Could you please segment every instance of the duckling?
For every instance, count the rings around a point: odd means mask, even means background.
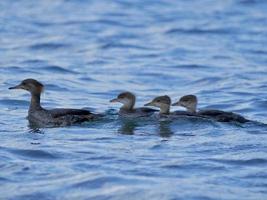
[[[171,98],[169,96],[165,95],[163,96],[159,96],[155,98],[150,102],[144,105],[145,106],[152,106],[160,108],[159,115],[161,117],[171,117],[171,118],[179,116],[180,117],[196,116],[198,116],[193,113],[184,111],[176,111],[171,113],[170,110],[171,102]]]
[[[22,89],[28,91],[31,95],[31,99],[27,117],[31,125],[42,127],[68,126],[74,124],[81,123],[86,121],[90,121],[98,117],[96,114],[92,114],[90,111],[81,109],[70,109],[60,108],[56,109],[48,110],[42,107],[40,103],[41,94],[44,88],[44,85],[38,81],[34,79],[25,79],[18,85],[8,88],[11,89]]]
[[[197,112],[197,106],[198,100],[196,96],[194,95],[186,95],[182,97],[175,103],[171,105],[174,106],[180,106],[185,107],[188,112],[193,113],[198,115],[207,117],[215,120],[221,122],[234,122],[243,123],[251,121],[238,114],[231,112],[227,112],[219,110],[201,110]]]
[[[159,113],[165,115],[171,114],[170,113],[170,108],[171,100],[169,96],[165,95],[164,96],[160,96],[155,98],[150,102],[144,105],[145,106],[152,106],[160,108],[160,109]]]
[[[146,117],[151,116],[154,112],[158,111],[157,110],[149,108],[143,107],[138,108],[134,108],[135,104],[136,98],[134,94],[130,92],[122,92],[115,98],[109,101],[112,103],[118,102],[123,104],[119,111],[119,115],[123,117]]]

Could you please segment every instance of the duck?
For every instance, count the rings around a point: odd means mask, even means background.
[[[197,111],[197,107],[198,101],[197,96],[190,94],[191,95],[186,95],[181,97],[178,101],[172,104],[172,106],[180,106],[186,108],[186,111],[197,115],[206,117],[210,118],[219,122],[232,122],[245,123],[251,121],[236,113],[213,109],[211,110],[201,110]]]
[[[193,113],[185,111],[180,111],[170,112],[171,102],[171,98],[167,95],[162,95],[164,96],[159,96],[154,98],[153,100],[148,103],[147,103],[143,106],[151,106],[156,107],[160,109],[159,114],[158,116],[162,118],[168,118],[185,117],[189,117],[189,116],[193,117],[197,117],[197,115]]]
[[[28,111],[28,116],[27,118],[30,124],[30,125],[38,127],[48,127],[65,126],[69,126],[75,124],[79,124],[87,121],[91,121],[99,117],[97,114],[94,114],[87,110],[82,109],[62,108],[51,109],[49,110],[42,107],[40,102],[41,98],[42,91],[44,90],[44,85],[38,81],[34,79],[29,78],[24,80],[19,84],[15,86],[8,88],[11,90],[16,89],[20,89],[28,91],[31,95],[30,105]]]
[[[132,92],[127,91],[121,93],[115,98],[109,101],[112,103],[118,103],[116,102],[123,104],[120,109],[118,114],[120,115],[118,116],[125,117],[135,118],[142,117],[148,117],[154,114],[157,110],[145,107],[143,107],[135,108],[136,97],[135,96]]]

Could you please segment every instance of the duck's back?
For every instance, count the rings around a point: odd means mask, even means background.
[[[81,123],[87,121],[93,120],[96,117],[90,111],[81,109],[66,109],[61,108],[57,109],[54,109],[50,110],[42,109],[31,111],[29,111],[28,120],[29,118],[30,123],[34,124],[38,126],[67,126],[69,125]]]
[[[178,111],[171,112],[169,115],[171,119],[172,118],[176,119],[179,118],[195,119],[207,119],[207,117],[203,115],[199,115],[198,113],[194,113],[186,111],[182,111],[178,110]]]
[[[202,110],[198,112],[198,114],[204,116],[215,119],[216,120],[220,122],[237,122],[242,123],[249,122],[249,120],[238,114],[231,112],[227,112],[219,110]]]
[[[72,115],[81,116],[88,115],[92,115],[92,113],[90,111],[81,109],[70,109],[58,108],[60,109],[56,109],[48,110],[48,112],[53,116],[51,117],[56,118],[68,115]]]
[[[130,110],[120,109],[119,114],[124,117],[146,117],[151,116],[154,112],[158,111],[157,110],[145,107],[139,107],[141,108],[137,108]]]
[[[179,110],[175,111],[171,113],[172,115],[181,116],[191,116],[195,117],[199,116],[195,113],[193,113],[186,111],[182,111]]]

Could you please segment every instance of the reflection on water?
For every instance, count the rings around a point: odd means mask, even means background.
[[[171,129],[171,121],[159,121],[158,128],[158,132],[161,137],[167,137],[165,138],[171,137],[174,133]]]
[[[118,131],[118,133],[126,135],[133,135],[136,128],[137,128],[138,124],[138,122],[134,120],[130,120],[124,119],[126,120],[121,119]]]
[[[158,121],[154,119],[142,119],[142,117],[140,121],[140,119],[121,119],[120,124],[120,128],[118,129],[118,133],[128,135],[133,135],[138,127],[144,127],[147,125],[151,125],[155,126],[156,130],[157,133],[162,137],[172,137],[170,136],[175,133],[172,131],[171,130],[171,121]],[[145,124],[143,120],[145,120],[146,123]]]
[[[33,126],[29,126],[29,133],[30,133],[44,134],[45,132],[45,131],[39,128]]]

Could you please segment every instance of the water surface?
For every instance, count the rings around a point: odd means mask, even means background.
[[[137,95],[138,107],[160,94],[172,96],[173,101],[188,93],[199,95],[199,108],[215,108],[237,112],[250,119],[266,123],[267,93],[267,2],[263,0],[228,0],[224,1],[204,0],[182,0],[178,1],[164,0],[124,0],[105,0],[71,1],[67,0],[17,1],[2,0],[0,4],[0,130],[1,137],[0,152],[0,199],[182,199],[267,199],[267,171],[267,131],[266,126],[255,124],[240,125],[198,121],[180,120],[173,122],[141,121],[131,121],[119,120],[114,114],[120,105],[112,105],[108,102],[123,90],[133,91]],[[108,112],[109,120],[70,127],[32,130],[25,119],[29,103],[29,94],[23,91],[7,91],[8,87],[12,86],[29,77],[37,79],[46,85],[46,89],[42,96],[42,103],[46,108],[58,107],[91,108],[94,112]]]

